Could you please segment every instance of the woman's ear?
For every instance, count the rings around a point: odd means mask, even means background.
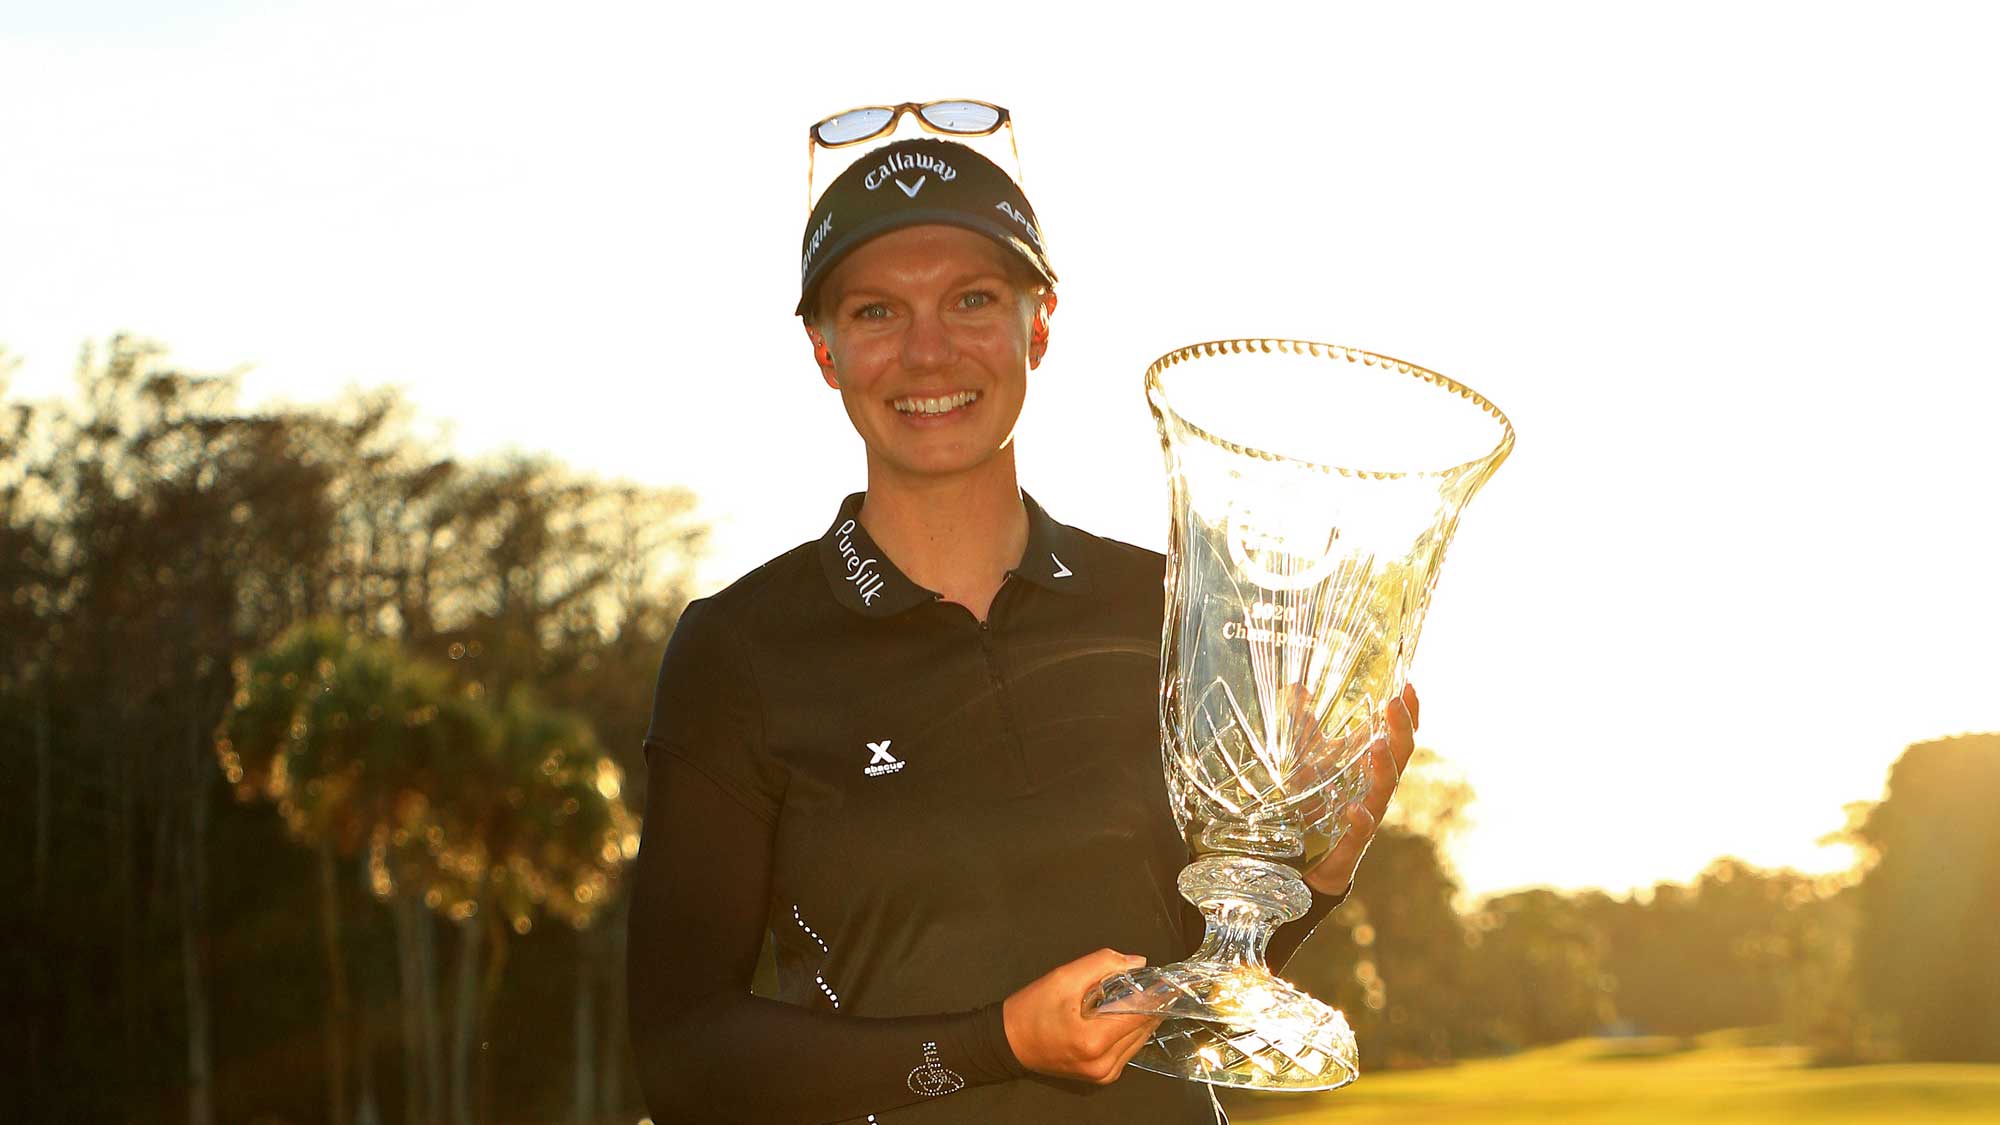
[[[1055,291],[1051,288],[1042,290],[1031,331],[1028,353],[1028,362],[1031,370],[1038,367],[1047,349],[1050,329],[1050,321],[1058,303]]]
[[[839,386],[833,357],[820,331],[808,322],[805,326],[805,330],[812,344],[815,362],[821,371],[823,378],[830,388],[838,390]]]

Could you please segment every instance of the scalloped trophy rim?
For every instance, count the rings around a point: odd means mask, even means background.
[[[1144,380],[1148,404],[1186,432],[1227,451],[1265,461],[1286,462],[1328,474],[1375,480],[1420,479],[1453,480],[1464,476],[1489,474],[1508,458],[1517,440],[1512,422],[1500,408],[1477,391],[1445,375],[1404,360],[1347,346],[1285,338],[1246,337],[1202,342],[1178,348],[1159,357],[1146,369]],[[1226,354],[1273,353],[1364,363],[1407,374],[1471,401],[1501,427],[1501,437],[1490,451],[1461,463],[1436,470],[1373,470],[1329,464],[1243,445],[1222,437],[1193,422],[1168,404],[1159,378],[1164,371],[1181,363]]]

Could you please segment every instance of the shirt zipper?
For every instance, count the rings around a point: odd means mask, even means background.
[[[999,697],[1012,753],[1012,759],[1018,790],[1026,790],[1031,782],[1025,751],[1025,746],[1013,699],[1002,669],[991,622],[997,615],[1001,599],[1015,575],[1010,571],[1005,577],[989,608],[987,618],[978,622],[979,639],[989,675]]]

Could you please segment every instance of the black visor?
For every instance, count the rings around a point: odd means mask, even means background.
[[[953,225],[983,234],[1018,255],[1046,284],[1057,280],[1043,248],[1041,230],[1031,205],[1012,178],[994,163],[963,144],[922,137],[893,143],[868,154],[833,180],[811,211],[801,245],[801,298],[795,313],[808,316],[816,305],[818,287],[835,264],[867,240],[903,227],[926,224]]]

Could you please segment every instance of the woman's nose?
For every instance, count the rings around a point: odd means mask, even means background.
[[[955,362],[957,355],[956,348],[943,318],[934,313],[920,312],[911,317],[902,342],[902,358],[905,367],[912,370],[930,370],[946,367]]]

